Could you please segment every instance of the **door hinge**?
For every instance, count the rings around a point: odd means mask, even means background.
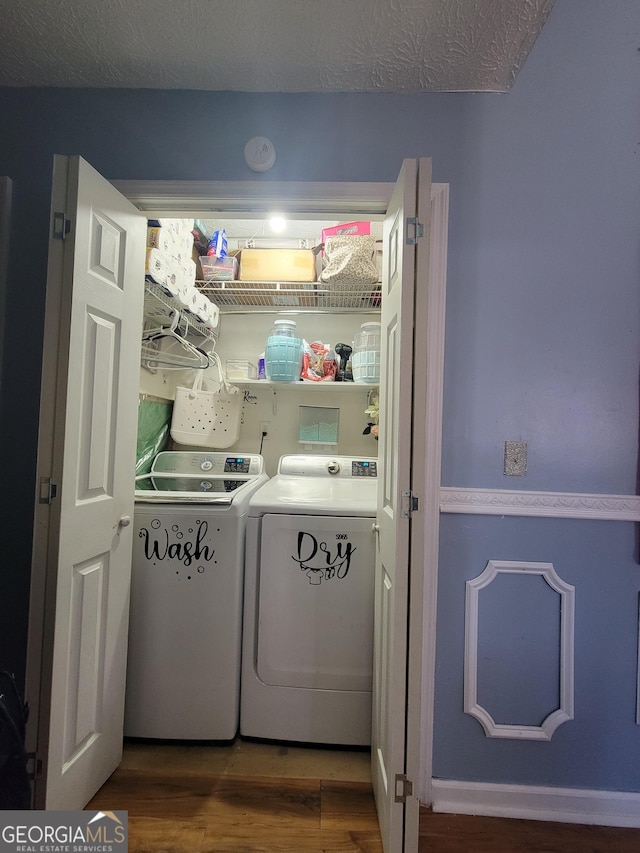
[[[419,501],[417,497],[413,495],[412,490],[402,491],[401,517],[408,518],[412,517],[413,512],[418,511],[419,505]]]
[[[54,212],[53,217],[53,238],[64,240],[71,230],[71,220],[62,212]]]
[[[39,503],[44,504],[51,504],[53,500],[57,495],[57,484],[54,483],[50,477],[42,477],[40,480]]]
[[[26,754],[27,760],[27,769],[28,775],[31,780],[34,780],[39,777],[42,773],[43,762],[38,756],[36,752],[30,752]]]
[[[418,239],[424,237],[424,227],[423,223],[419,222],[416,217],[408,217],[406,221],[406,245],[415,245]]]
[[[407,797],[412,796],[412,782],[403,774],[395,774],[395,803],[406,803]]]

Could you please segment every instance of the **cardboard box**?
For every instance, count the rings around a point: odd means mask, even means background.
[[[243,249],[240,253],[240,281],[257,281],[312,282],[316,280],[316,256],[312,250],[304,249]]]

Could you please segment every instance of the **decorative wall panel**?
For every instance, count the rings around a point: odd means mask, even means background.
[[[481,575],[466,583],[466,615],[464,693],[464,710],[479,721],[488,737],[549,741],[557,727],[573,717],[574,587],[564,582],[556,573],[553,564],[498,561],[489,561]],[[503,663],[502,670],[504,681],[503,690],[507,693],[512,690],[514,681],[535,677],[544,686],[537,692],[532,686],[531,698],[539,692],[544,696],[558,696],[558,706],[549,708],[540,724],[531,723],[530,715],[540,713],[539,705],[522,714],[528,718],[520,722],[497,722],[489,709],[480,704],[479,697],[482,687],[479,683],[479,658],[484,652],[479,643],[480,635],[487,637],[489,632],[499,633],[502,649],[535,643],[532,630],[526,639],[526,625],[509,625],[509,612],[502,611],[502,617],[494,615],[489,626],[480,626],[480,591],[490,594],[488,589],[502,574],[522,580],[522,594],[526,598],[531,592],[531,578],[540,576],[556,594],[557,602],[548,601],[546,623],[552,632],[560,622],[558,655],[546,660],[546,671],[540,671],[540,662],[537,658],[538,671],[513,673],[512,665]],[[526,661],[521,661],[522,668],[526,670]],[[496,671],[500,674],[500,662]],[[494,688],[501,689],[498,683]]]

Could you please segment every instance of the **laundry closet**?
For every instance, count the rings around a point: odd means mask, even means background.
[[[380,322],[382,245],[382,218],[366,221],[366,229],[375,241],[374,262],[378,271],[378,283],[335,285],[320,280],[323,266],[322,234],[349,224],[337,219],[286,219],[279,234],[272,231],[272,218],[265,214],[261,218],[196,220],[208,236],[225,230],[227,258],[234,259],[215,280],[206,273],[214,267],[206,255],[197,261],[197,290],[217,307],[215,327],[202,326],[177,300],[173,300],[148,281],[145,308],[147,328],[166,323],[171,314],[164,309],[166,303],[182,311],[183,325],[191,342],[207,352],[215,352],[219,358],[203,371],[203,386],[215,388],[220,380],[220,365],[228,381],[240,389],[243,401],[239,437],[224,448],[262,454],[268,475],[274,475],[281,455],[296,453],[325,453],[377,456],[377,443],[370,427],[377,424],[378,383],[353,381],[352,364],[348,362],[348,381],[301,381],[289,383],[258,379],[260,360],[275,320],[288,319],[295,323],[296,334],[308,345],[320,341],[332,349],[340,342],[352,348],[363,323]],[[154,408],[147,401],[174,400],[176,387],[194,382],[194,374],[169,363],[177,354],[176,347],[157,342],[170,353],[166,362],[143,359],[140,390],[142,411]],[[277,280],[278,268],[271,263],[270,280],[247,280],[252,271],[242,256],[250,253],[252,265],[256,256],[276,254],[285,278]],[[294,281],[295,268],[287,265],[299,261],[300,254],[307,256],[304,281]],[[244,279],[223,278],[227,268]],[[323,415],[331,419],[331,427],[322,419]]]
[[[396,184],[210,186],[107,181],[81,158],[55,157],[52,193],[52,233],[48,273],[33,576],[31,669],[41,674],[42,707],[33,707],[47,771],[36,785],[36,802],[47,808],[81,808],[121,761],[127,673],[131,671],[134,545],[146,542],[151,563],[181,554],[183,564],[172,576],[197,604],[202,582],[221,555],[204,541],[204,513],[157,527],[160,503],[154,503],[148,481],[197,481],[219,509],[241,503],[231,534],[241,544],[240,530],[273,521],[267,544],[279,546],[294,526],[293,515],[305,516],[300,555],[290,545],[283,565],[297,558],[304,589],[335,588],[365,547],[347,548],[350,532],[335,526],[332,540],[305,527],[315,501],[313,490],[297,488],[292,482],[315,472],[324,486],[325,515],[353,517],[357,487],[377,480],[378,508],[366,522],[375,549],[371,725],[358,726],[371,735],[371,774],[383,837],[398,835],[404,823],[405,799],[398,796],[398,780],[423,778],[418,740],[422,705],[433,695],[431,636],[422,643],[422,629],[435,623],[448,187],[432,184],[430,160],[404,160]],[[194,291],[216,310],[201,324],[190,306],[181,307],[144,281],[148,219],[154,216],[211,216],[211,230],[226,229],[230,252],[257,248],[233,241],[272,239],[260,221],[275,198],[285,198],[299,231],[275,238],[314,247],[323,228],[366,219],[378,240],[384,216],[384,274],[360,289],[325,281],[317,274],[302,281],[251,279],[208,281]],[[378,442],[375,433],[378,411],[375,382],[266,381],[252,376],[277,319],[295,322],[301,340],[345,353],[366,321],[381,324],[380,419]],[[224,391],[241,402],[237,436],[220,451],[178,443],[171,435],[175,397],[191,390],[198,375],[206,391],[220,387],[219,365],[205,366],[214,351],[228,380]],[[277,660],[299,664],[295,657],[315,633],[293,603],[301,644],[286,634],[295,619],[272,620],[265,667],[276,688],[283,686]],[[179,614],[168,583],[159,616],[159,628],[176,650],[210,618],[210,610],[196,620]],[[158,708],[166,709],[168,697],[181,697],[181,685],[169,677],[161,654]],[[309,666],[295,688],[326,691],[325,674]],[[146,535],[136,528],[136,491],[152,509]],[[261,603],[290,605],[277,580]],[[252,600],[233,592],[236,647],[239,609]],[[344,503],[335,500],[335,487],[352,483]],[[270,491],[283,473],[292,490]],[[246,737],[287,741],[285,735],[253,733]],[[193,689],[203,683],[185,667],[186,683]],[[205,660],[228,658],[205,644]],[[278,474],[279,458],[288,455],[295,461]],[[311,532],[325,566],[316,566]],[[424,689],[422,667],[424,643],[428,648]],[[176,453],[192,469],[176,470]],[[314,221],[311,234],[301,231],[305,221]],[[299,499],[307,493],[309,513]],[[161,455],[163,469],[151,470]]]
[[[163,740],[231,741],[237,733],[258,739],[358,747],[370,745],[373,618],[378,408],[379,401],[382,222],[260,218],[205,220],[150,220],[148,231],[141,369],[125,736]],[[262,485],[278,485],[266,502],[256,504]],[[240,716],[241,646],[244,699]],[[192,254],[185,261],[191,234],[196,235]],[[288,363],[274,360],[284,345]],[[318,483],[330,497],[321,502]]]

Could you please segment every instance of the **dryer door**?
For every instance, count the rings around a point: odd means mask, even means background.
[[[373,610],[375,547],[371,518],[269,515],[262,518],[261,559],[258,604],[257,672],[261,680],[270,685],[321,689],[371,691],[373,648]]]

